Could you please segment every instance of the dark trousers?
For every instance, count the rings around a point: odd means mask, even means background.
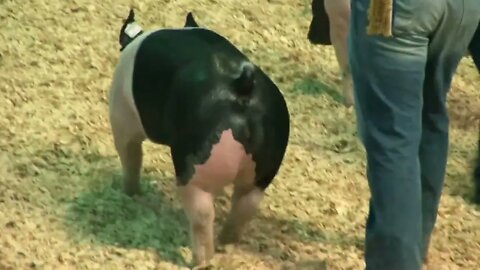
[[[351,23],[349,39],[349,53],[355,92],[357,120],[360,136],[365,147],[367,156],[367,176],[371,193],[370,208],[366,226],[365,259],[367,270],[419,270],[427,254],[431,234],[435,223],[445,175],[449,136],[448,129],[449,123],[446,105],[446,97],[454,74],[461,59],[465,54],[470,41],[480,20],[480,0],[394,0],[393,37],[371,36],[366,34],[369,0],[352,0]]]
[[[480,24],[479,24],[471,41],[469,45],[469,51],[477,69],[478,70],[480,71]]]
[[[469,46],[469,51],[478,71],[480,72],[480,23],[472,39]],[[480,205],[480,137],[479,138],[478,144],[478,149],[476,166],[474,172],[474,202]],[[480,130],[478,135],[480,136]],[[480,122],[479,127],[480,129]]]

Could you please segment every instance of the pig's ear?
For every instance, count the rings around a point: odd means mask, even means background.
[[[186,21],[184,27],[199,27],[199,26],[195,20],[193,16],[192,12],[189,12],[186,17]]]
[[[135,21],[135,15],[133,7],[132,7],[129,12],[129,14],[126,20],[125,19],[125,24],[128,24]]]
[[[119,39],[118,39],[121,47],[120,50],[121,51],[134,39],[138,36],[143,33],[143,31],[141,27],[135,22],[135,16],[133,8],[131,8],[128,16],[124,22],[120,31],[119,35]]]

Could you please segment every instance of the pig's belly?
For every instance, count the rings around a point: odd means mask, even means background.
[[[222,132],[219,142],[213,145],[210,155],[206,162],[202,164],[194,166],[195,171],[189,183],[196,185],[207,191],[216,193],[217,192],[227,185],[234,183],[236,185],[248,188],[254,186],[255,170],[255,163],[252,158],[251,154],[247,154],[242,144],[235,140],[231,128]]]

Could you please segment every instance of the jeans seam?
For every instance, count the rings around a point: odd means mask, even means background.
[[[461,10],[462,14],[461,12],[461,17],[459,21],[458,26],[459,27],[464,23],[465,15],[465,0],[462,0],[461,3],[462,5]]]

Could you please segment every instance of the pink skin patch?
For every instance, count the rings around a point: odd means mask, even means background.
[[[231,128],[222,132],[219,142],[213,146],[208,160],[202,164],[194,166],[195,172],[189,182],[207,192],[216,193],[228,185],[233,183],[235,186],[249,188],[254,187],[255,171],[255,163],[252,158],[252,154],[247,154],[242,144],[235,140]]]

